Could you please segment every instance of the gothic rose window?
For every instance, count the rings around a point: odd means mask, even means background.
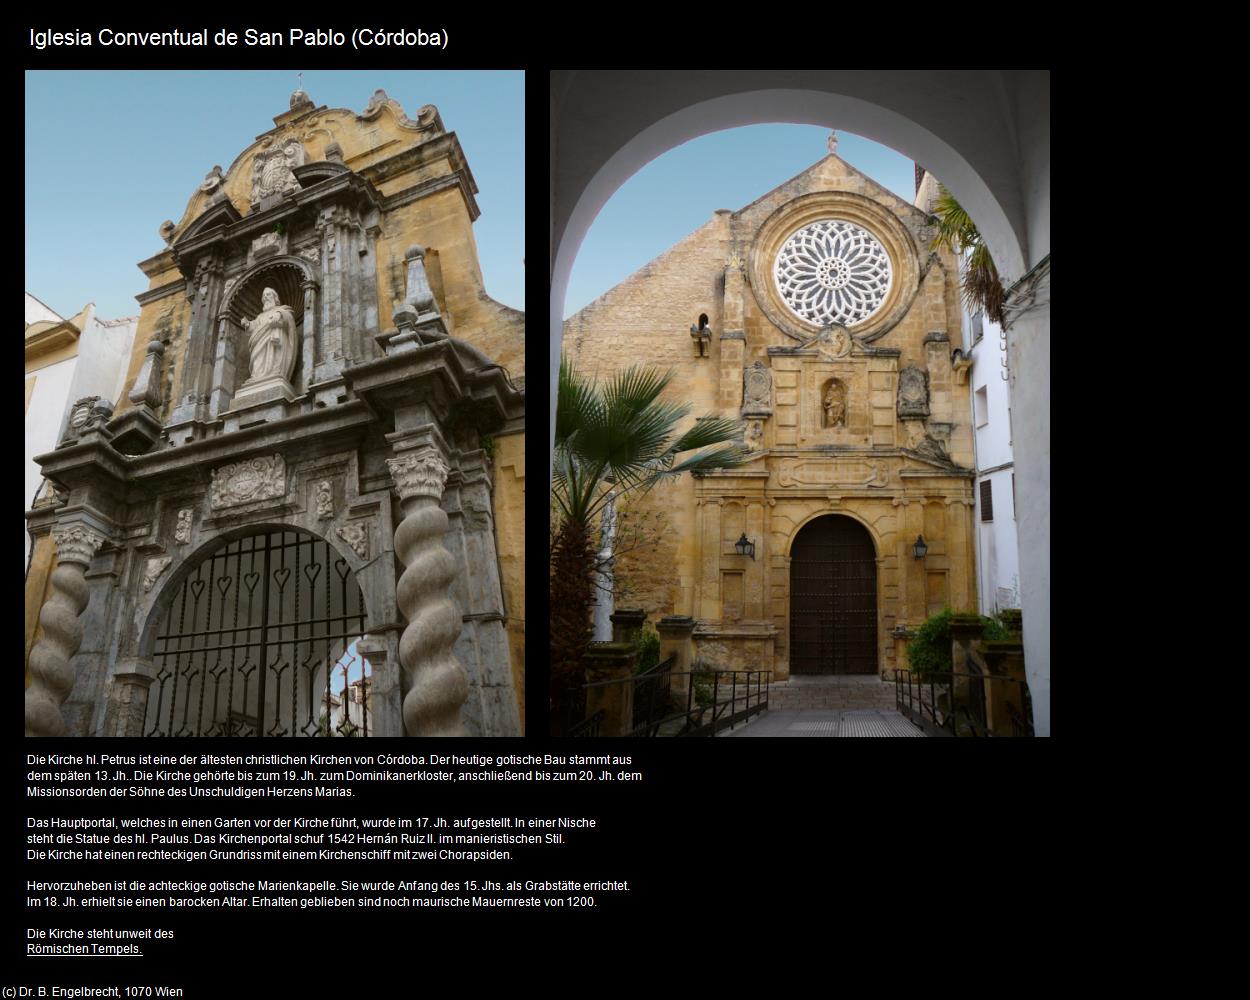
[[[890,289],[892,274],[891,262],[880,242],[868,231],[852,223],[829,219],[813,223],[794,232],[779,250],[774,266],[774,279],[781,298],[792,311],[808,322],[821,327],[834,323],[847,326],[865,321],[881,307]]]

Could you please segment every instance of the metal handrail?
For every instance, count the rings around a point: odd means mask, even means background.
[[[653,737],[668,735],[680,737],[697,736],[711,736],[749,720],[753,716],[767,710],[771,671],[672,671],[668,669],[663,672],[668,681],[664,698],[669,710],[658,717],[648,710],[645,719],[624,735]],[[671,658],[645,674],[584,684],[586,689],[614,684],[653,683],[660,678],[660,668],[673,663]],[[710,678],[712,682],[712,702],[707,705],[699,705],[695,699],[696,681]],[[674,679],[687,678],[685,707],[672,701]]]
[[[980,737],[1033,736],[1031,705],[1027,683],[1016,678],[966,671],[931,672],[921,675],[905,669],[895,671],[896,708],[930,736]]]

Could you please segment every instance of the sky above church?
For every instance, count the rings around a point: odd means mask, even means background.
[[[25,289],[67,319],[94,300],[101,320],[139,314],[135,295],[148,289],[148,280],[136,265],[166,247],[157,230],[166,218],[179,222],[194,191],[215,164],[224,169],[289,107],[289,97],[298,85],[297,68],[287,71],[118,72],[28,72],[25,77]],[[316,104],[362,111],[375,90],[382,87],[412,118],[423,105],[436,104],[447,129],[456,132],[477,185],[481,215],[474,226],[487,293],[507,305],[524,310],[524,73],[516,72],[309,71],[303,73],[302,85]]]
[[[829,129],[806,125],[770,124],[744,127],[708,134],[667,152],[641,169],[614,194],[592,225],[574,263],[565,302],[566,319],[710,220],[716,209],[739,210],[813,165],[826,155]],[[838,132],[837,155],[910,204],[915,192],[913,161],[887,147],[850,133]]]

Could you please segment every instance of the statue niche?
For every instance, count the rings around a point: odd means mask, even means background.
[[[298,356],[299,340],[294,312],[290,306],[280,303],[278,293],[269,286],[262,293],[262,309],[252,320],[243,320],[243,327],[248,336],[249,375],[235,394],[233,407],[284,397],[290,402],[297,396],[291,384]]]
[[[826,384],[822,399],[823,420],[822,424],[824,428],[846,427],[846,386],[837,379],[831,379]]]

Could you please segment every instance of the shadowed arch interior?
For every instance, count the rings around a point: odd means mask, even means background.
[[[877,612],[875,551],[869,532],[851,517],[827,515],[809,522],[800,529],[791,548],[790,581],[790,667],[792,674],[877,674]]]

